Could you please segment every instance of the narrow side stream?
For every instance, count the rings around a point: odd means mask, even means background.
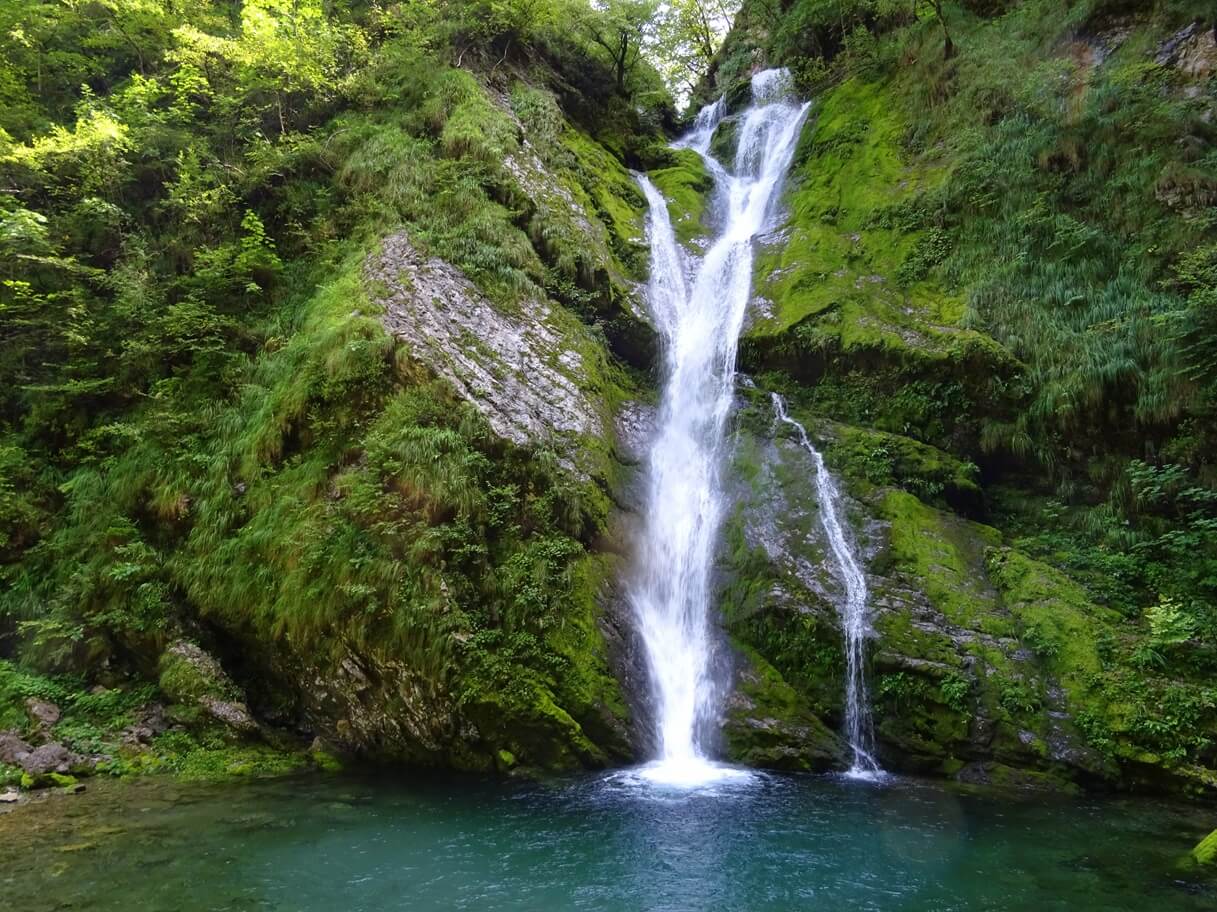
[[[866,578],[843,526],[840,494],[820,452],[813,446],[802,424],[789,416],[783,398],[774,392],[772,399],[775,415],[778,420],[795,428],[800,442],[810,455],[816,470],[815,482],[821,519],[845,592],[845,601],[839,607],[846,659],[845,702],[845,732],[853,757],[849,775],[868,779],[882,774],[875,756],[874,738],[865,668],[865,642],[870,632]]]

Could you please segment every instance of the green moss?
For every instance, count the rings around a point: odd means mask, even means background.
[[[335,754],[323,748],[311,748],[308,753],[308,758],[316,768],[324,772],[331,773],[341,772],[345,767],[343,760]]]
[[[924,588],[933,605],[953,623],[996,636],[1011,636],[1015,631],[1013,620],[1001,612],[995,594],[985,585],[984,564],[984,547],[1000,545],[1001,537],[996,529],[963,520],[928,506],[907,492],[889,491],[881,500],[881,515],[890,522],[890,557],[899,567],[912,575]]]
[[[646,249],[644,241],[644,219],[646,203],[639,187],[619,158],[583,132],[569,127],[561,133],[560,142],[573,158],[566,186],[603,224],[607,230],[612,253],[624,274],[637,278],[646,274]],[[584,243],[586,238],[570,238],[575,242]]]
[[[820,98],[802,137],[789,203],[791,231],[787,242],[757,258],[757,292],[774,303],[773,315],[752,325],[749,335],[772,335],[788,330],[809,316],[834,315],[822,328],[839,336],[843,347],[943,347],[962,313],[962,302],[930,282],[920,281],[899,289],[894,279],[903,261],[916,246],[921,232],[901,230],[882,215],[941,183],[944,175],[933,166],[906,164],[900,147],[905,130],[899,106],[883,85],[853,78]]]
[[[1191,850],[1191,856],[1197,865],[1211,869],[1217,868],[1217,830],[1214,830]]]
[[[751,766],[797,770],[821,770],[841,767],[844,763],[840,740],[809,707],[807,701],[755,650],[737,641],[735,645],[746,667],[737,678],[738,698],[729,709],[724,731],[728,759]]]
[[[279,776],[299,771],[307,767],[307,762],[301,754],[288,754],[266,747],[251,746],[247,747],[208,748],[202,747],[165,757],[163,768],[189,781],[218,780],[233,778],[258,778]]]
[[[989,574],[1001,594],[1003,604],[1017,620],[1019,638],[1030,647],[1066,687],[1072,699],[1080,699],[1102,668],[1097,649],[1106,625],[1118,621],[1118,617],[1094,604],[1080,586],[1058,570],[1009,548],[992,549],[985,559]]]
[[[23,772],[20,767],[7,764],[0,762],[0,787],[19,785],[22,780]]]
[[[864,491],[877,486],[896,485],[926,501],[937,501],[965,513],[980,511],[982,497],[977,466],[954,457],[942,450],[904,436],[850,426],[833,424],[829,433],[826,457],[831,468],[845,476],[852,486]]]
[[[702,223],[708,194],[713,188],[713,182],[700,155],[690,149],[677,149],[673,155],[675,164],[651,172],[649,176],[667,200],[671,222],[678,241],[688,244],[706,237],[708,228]]]
[[[721,164],[730,169],[735,161],[738,146],[739,122],[737,118],[729,117],[721,121],[715,129],[709,147],[710,152]]]
[[[193,659],[191,654],[170,649],[163,653],[159,665],[159,686],[163,693],[176,703],[194,704],[204,697],[212,697],[223,700],[241,699],[240,693],[211,657],[200,651],[197,659]],[[192,644],[186,644],[186,649],[191,648]]]

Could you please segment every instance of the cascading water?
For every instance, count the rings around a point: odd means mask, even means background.
[[[845,600],[840,612],[845,644],[846,670],[846,694],[845,731],[853,756],[850,775],[862,778],[872,778],[882,773],[874,755],[874,740],[864,662],[864,643],[869,630],[867,606],[868,590],[866,579],[842,526],[840,495],[819,451],[813,446],[802,424],[789,416],[783,398],[774,392],[772,399],[777,419],[795,428],[800,442],[811,456],[816,472],[815,480],[821,520],[845,589]]]
[[[721,100],[700,112],[692,131],[678,144],[700,153],[714,178],[720,228],[702,258],[687,262],[675,239],[663,197],[645,177],[638,178],[648,200],[651,277],[647,290],[648,304],[665,344],[665,383],[649,458],[643,534],[629,595],[648,657],[658,733],[658,760],[645,771],[650,779],[688,786],[730,775],[733,771],[710,762],[707,747],[718,719],[721,689],[714,675],[714,642],[710,620],[711,568],[724,509],[722,473],[724,433],[732,402],[737,344],[750,293],[754,238],[765,226],[788,168],[808,105],[789,101],[789,79],[785,71],[770,70],[752,78],[753,106],[741,115],[737,153],[730,172],[708,153],[711,137],[726,108]]]

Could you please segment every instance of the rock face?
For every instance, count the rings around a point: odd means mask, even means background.
[[[175,703],[188,708],[196,708],[237,734],[244,735],[257,734],[258,727],[244,701],[240,690],[213,656],[194,643],[186,640],[178,640],[169,646],[161,657],[159,683],[162,691]],[[154,725],[136,726],[154,731]],[[140,732],[132,732],[136,741],[140,740]]]
[[[573,318],[538,300],[521,300],[515,313],[504,312],[491,303],[459,270],[441,260],[421,254],[403,233],[385,238],[381,251],[366,264],[366,278],[373,288],[382,290],[385,328],[406,344],[411,355],[445,380],[485,415],[495,433],[522,446],[547,443],[570,456],[575,438],[605,435],[603,409],[587,387],[587,378],[594,370],[580,349],[583,330]]]
[[[1154,60],[1158,65],[1175,67],[1186,76],[1201,80],[1217,71],[1217,28],[1210,26],[1206,27],[1198,22],[1193,22],[1164,42],[1154,54]]]
[[[1074,722],[1083,672],[1057,673],[1019,638],[1022,612],[1031,610],[1016,599],[1021,589],[1007,577],[1016,572],[1043,574],[1048,569],[1001,548],[996,532],[929,507],[906,492],[873,488],[865,500],[847,498],[846,511],[868,572],[873,628],[869,684],[882,763],[890,769],[953,775],[965,780],[1036,785],[1111,775],[1113,769],[1081,737]],[[795,440],[780,433],[769,417],[767,398],[758,395],[742,409],[735,465],[740,478],[736,512],[727,529],[723,604],[726,627],[745,657],[727,735],[733,758],[762,765],[809,767],[841,765],[843,749],[837,736],[843,712],[842,638],[836,607],[844,596],[820,520],[811,458]],[[1067,584],[1053,577],[1055,605],[1032,599],[1038,609],[1070,619]],[[832,440],[821,442],[831,456]],[[756,704],[774,709],[758,713]]]

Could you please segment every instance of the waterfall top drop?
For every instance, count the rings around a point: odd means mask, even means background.
[[[726,505],[723,477],[725,427],[731,410],[737,345],[751,290],[754,239],[770,215],[791,160],[808,105],[794,103],[776,87],[789,82],[783,71],[766,71],[753,76],[754,104],[742,114],[736,159],[730,172],[709,154],[710,138],[726,110],[722,98],[699,113],[689,134],[676,144],[699,152],[713,177],[722,215],[713,241],[698,260],[678,247],[661,193],[644,177],[638,178],[649,203],[648,231],[652,272],[647,289],[648,306],[665,343],[663,392],[647,466],[644,523],[628,594],[646,651],[656,726],[657,759],[641,771],[650,780],[676,786],[693,786],[749,774],[712,762],[729,675],[713,620],[712,567]]]

